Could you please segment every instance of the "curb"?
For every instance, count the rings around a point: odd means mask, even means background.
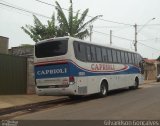
[[[145,80],[143,84],[147,84],[156,82],[156,80],[146,80],[146,82]]]
[[[50,105],[51,104],[63,102],[65,100],[67,100],[67,98],[61,98],[59,99],[58,99],[46,101],[33,103],[22,105],[20,105],[12,107],[4,108],[0,109],[0,116],[1,116],[12,113],[19,111],[25,110],[29,110],[38,107],[36,106]]]

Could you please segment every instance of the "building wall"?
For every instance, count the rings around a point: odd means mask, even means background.
[[[6,54],[0,54],[0,94],[26,94],[27,86],[27,59],[26,57],[14,56]]]
[[[9,53],[12,55],[20,56],[28,58],[27,59],[27,94],[35,94],[35,86],[34,71],[34,67],[33,58],[34,46],[25,47],[21,46],[23,47],[14,47],[9,50]]]
[[[33,58],[27,58],[27,94],[35,94],[35,85],[34,72],[34,65]]]
[[[160,63],[158,64],[157,65],[157,75],[159,75],[160,73]]]
[[[5,37],[0,36],[0,53],[3,54],[8,54],[8,43],[9,39]]]
[[[144,71],[144,79],[147,80],[155,80],[157,75],[156,69],[156,65],[153,63],[154,64],[146,63],[145,62]]]
[[[25,47],[21,46],[23,47],[19,46],[21,47],[14,47],[9,50],[9,53],[13,55],[19,56],[32,57],[33,57],[34,50],[34,46],[29,46],[27,47],[23,46]]]

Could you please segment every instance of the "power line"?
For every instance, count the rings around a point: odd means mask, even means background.
[[[51,17],[46,16],[42,14],[27,10],[23,8],[17,7],[14,6],[16,5],[11,5],[3,3],[0,3],[1,5],[15,9],[21,11],[32,14],[43,17],[49,19],[51,19]],[[119,22],[107,20],[101,18],[97,18],[100,20],[113,23],[124,25],[132,26],[134,25]],[[57,7],[55,5],[47,3],[48,2],[44,2],[39,0],[34,0],[36,1],[47,5]],[[68,9],[62,8],[63,10],[70,11]],[[90,17],[93,18],[93,16],[86,15],[88,16],[86,17]],[[81,14],[83,13],[78,13]],[[74,13],[76,13],[75,11]]]
[[[160,51],[160,50],[147,45],[138,41],[138,44],[145,46],[154,50],[159,51]]]
[[[11,8],[21,11],[32,14],[36,15],[49,19],[51,19],[51,17],[46,16],[39,13],[38,13],[24,9],[24,8],[15,7],[15,6],[3,3],[0,2],[0,6],[1,5]],[[103,19],[98,19],[101,20],[114,23],[126,25],[133,26],[133,25],[123,23],[112,21],[107,20]],[[126,38],[113,35],[112,34],[113,37],[125,40],[132,42],[133,42],[133,40]],[[151,48],[155,50],[160,51],[160,50],[147,45],[143,43],[140,42],[138,43],[149,48]],[[36,1],[52,6],[56,6],[45,2],[39,1],[41,0],[36,0]],[[92,32],[100,33],[101,34],[108,35],[108,36],[110,35],[102,32],[92,30],[94,31]],[[70,11],[64,8],[62,9],[64,9],[68,11]],[[93,16],[89,16],[87,17],[91,17]]]
[[[133,40],[126,38],[113,35],[112,34],[113,37],[125,40],[133,42]],[[98,33],[105,35],[110,36],[110,34],[105,33],[93,30],[93,32]]]
[[[11,8],[13,10],[12,13],[14,12],[19,14],[24,15],[30,17],[31,17],[30,13],[25,13],[21,11],[15,9],[14,11],[13,8],[6,7],[8,8],[5,7],[7,6],[0,5],[0,9],[3,10],[5,10],[11,12]],[[32,18],[33,18],[33,17],[32,16]]]
[[[147,45],[139,41],[138,40],[138,44],[139,44],[152,49],[158,51],[160,51],[160,50]],[[118,36],[112,35],[113,37],[121,39],[128,41],[133,42],[133,40],[126,38]],[[105,35],[110,36],[110,34],[105,33],[93,30],[93,32],[94,32]]]
[[[122,28],[127,28],[132,26],[94,26],[94,28],[106,28],[104,29],[109,28],[116,28],[114,29],[119,28],[117,29]]]
[[[149,25],[145,25],[148,26],[160,26],[160,24],[147,24]],[[139,26],[144,26],[142,25],[136,25]]]
[[[15,5],[11,5],[10,3],[10,5],[5,3],[0,3],[0,5],[1,5],[11,8],[21,11],[35,15],[43,17],[49,19],[51,19],[51,17],[46,16],[42,14],[27,10],[23,8],[17,7]],[[40,1],[41,0],[35,0],[44,4],[46,4],[52,6],[56,7],[55,6],[55,5]],[[118,22],[106,20],[108,22],[110,22],[120,24],[126,25],[126,24]],[[70,11],[64,8],[61,8],[67,11]],[[92,17],[93,18],[92,16],[88,16],[88,17]],[[104,20],[105,21],[104,19],[100,19],[100,20]],[[131,25],[127,24],[130,26],[133,26]],[[74,13],[76,13],[75,11]],[[81,14],[80,12],[79,14]]]
[[[160,38],[156,37],[154,38],[153,38],[141,40],[139,41],[149,41],[160,40]]]
[[[15,7],[15,6],[3,3],[0,3],[0,5],[1,5],[11,8],[21,11],[35,15],[43,17],[49,19],[51,19],[51,17],[46,16],[39,13],[38,13],[24,9],[24,8]]]
[[[133,26],[133,25],[125,23],[115,21],[107,20],[102,18],[98,18],[99,20],[112,23],[123,25]],[[40,3],[45,4],[47,5],[56,7],[57,6],[46,2],[44,2],[40,0],[34,0]],[[93,18],[93,16],[87,15],[87,17]],[[64,10],[69,11],[69,10],[65,8],[61,8]],[[78,12],[73,12],[76,13]],[[81,14],[83,13],[78,13]]]

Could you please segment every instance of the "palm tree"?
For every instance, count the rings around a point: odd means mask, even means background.
[[[87,9],[82,13],[80,17],[79,16],[79,9],[76,13],[74,17],[73,14],[73,7],[72,0],[70,0],[70,6],[68,12],[69,12],[68,21],[67,19],[63,11],[63,10],[57,1],[56,2],[57,17],[58,23],[59,21],[60,28],[64,35],[68,35],[74,37],[81,38],[79,39],[84,39],[84,38],[89,36],[89,33],[86,27],[87,26],[91,23],[98,19],[98,18],[102,16],[103,15],[99,15],[94,17],[88,21],[84,23],[84,21],[88,13],[89,9]]]
[[[53,37],[56,37],[58,33],[57,26],[55,26],[55,16],[53,15],[50,22],[48,19],[47,23],[48,23],[47,25],[43,25],[39,19],[34,15],[33,14],[34,20],[34,26],[28,25],[26,25],[26,28],[22,26],[21,28],[23,29],[25,33],[29,35],[33,41],[37,42],[41,40]]]
[[[33,41],[37,42],[41,40],[50,38],[57,37],[70,36],[82,39],[89,36],[89,32],[86,27],[87,26],[94,21],[103,15],[99,15],[94,17],[88,21],[84,23],[84,21],[88,13],[89,9],[86,9],[79,17],[79,10],[77,11],[75,15],[73,15],[73,7],[72,0],[70,0],[70,6],[68,12],[69,12],[68,16],[68,20],[66,17],[59,3],[56,1],[57,19],[58,23],[56,26],[56,22],[55,17],[53,14],[50,22],[48,19],[47,23],[48,23],[47,25],[43,25],[39,19],[34,15],[33,14],[34,20],[34,26],[28,25],[27,24],[24,28],[22,25],[22,28],[26,34],[28,34],[33,40]]]

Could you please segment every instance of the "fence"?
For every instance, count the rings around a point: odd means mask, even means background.
[[[10,55],[0,54],[0,94],[26,94],[27,90],[27,58],[25,57],[14,56]]]

